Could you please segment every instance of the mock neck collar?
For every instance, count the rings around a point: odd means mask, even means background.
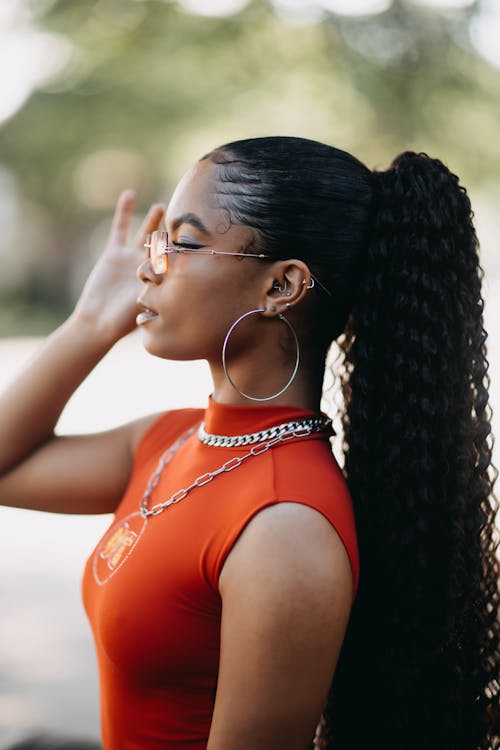
[[[210,395],[208,401],[208,405],[204,415],[205,428],[208,433],[228,436],[244,434],[260,431],[281,423],[309,417],[328,416],[322,412],[310,410],[299,406],[254,404],[242,405],[227,404],[218,402]]]

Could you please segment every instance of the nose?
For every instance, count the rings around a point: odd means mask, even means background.
[[[136,278],[140,281],[145,283],[150,282],[157,284],[161,283],[162,276],[155,273],[152,267],[150,258],[146,258],[138,267],[136,273]]]

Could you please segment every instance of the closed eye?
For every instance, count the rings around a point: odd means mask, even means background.
[[[186,243],[178,242],[172,242],[172,246],[179,247],[189,249],[198,249],[204,246],[198,245]]]

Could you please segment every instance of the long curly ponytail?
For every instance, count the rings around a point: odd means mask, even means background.
[[[494,750],[499,747],[499,605],[495,482],[498,473],[492,463],[491,409],[488,403],[489,380],[481,287],[483,276],[469,198],[457,178],[440,160],[408,151],[398,156],[387,171],[373,172],[348,152],[311,140],[287,137],[270,137],[231,142],[206,155],[216,164],[217,199],[233,221],[253,227],[256,243],[274,258],[297,257],[305,260],[332,296],[315,289],[317,307],[308,333],[317,336],[317,361],[323,363],[327,348],[334,340],[340,351],[332,366],[343,436],[344,473],[354,503],[360,552],[360,583],[333,682],[314,745],[329,750]]]
[[[361,582],[324,718],[326,747],[338,750],[378,747],[388,750],[490,750],[499,746],[499,648],[497,536],[494,525],[498,503],[492,489],[498,473],[491,463],[492,445],[488,399],[489,380],[483,323],[482,273],[469,198],[447,166],[423,153],[405,152],[396,158],[387,171],[373,173],[376,185],[374,219],[359,291],[339,346],[343,353],[342,374],[345,473],[355,506],[361,557]]]

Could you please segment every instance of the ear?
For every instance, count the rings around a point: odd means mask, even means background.
[[[265,312],[260,313],[264,316],[272,317],[286,312],[299,303],[308,293],[308,288],[311,284],[311,273],[308,267],[301,259],[287,259],[273,264],[265,276],[263,294],[260,307],[265,308]]]

